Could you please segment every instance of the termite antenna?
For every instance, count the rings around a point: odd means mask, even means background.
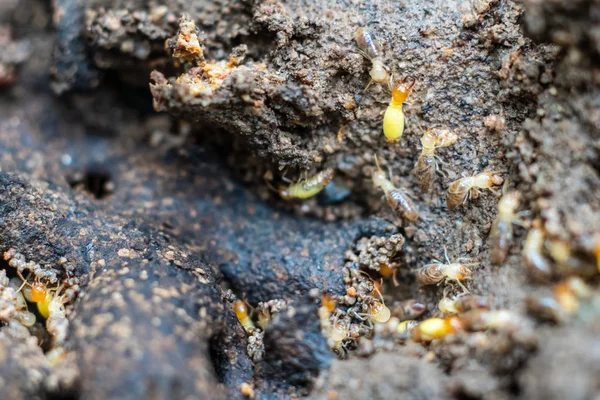
[[[377,292],[381,300],[381,302],[385,307],[385,302],[382,294],[379,288],[378,287],[374,287],[374,292]],[[383,278],[380,279],[380,284],[379,286],[381,287],[383,283]]]
[[[448,264],[451,264],[448,257],[447,252],[447,248],[444,244],[444,253],[445,259]]]
[[[378,160],[377,154],[374,154],[374,157],[376,165],[379,171],[381,171],[381,167]]]
[[[25,285],[27,285],[31,287],[32,285],[22,276],[21,272],[17,269],[16,271],[18,275],[22,280],[23,282],[22,284],[16,292],[16,293],[20,292]]]
[[[265,183],[268,188],[272,191],[276,193],[279,193],[279,189],[278,191],[267,179],[265,179]]]

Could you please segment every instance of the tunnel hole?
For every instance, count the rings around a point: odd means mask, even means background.
[[[77,190],[82,190],[91,194],[97,199],[104,199],[113,193],[115,188],[114,182],[111,180],[111,176],[107,172],[101,171],[91,171],[87,171],[73,174],[67,177],[67,180],[72,189]]]
[[[46,318],[41,315],[36,304],[26,300],[25,302],[26,306],[24,311],[27,311],[33,314],[36,322],[30,326],[26,326],[32,336],[36,337],[38,340],[38,344],[43,351],[46,352],[51,348],[51,337],[45,326]],[[14,282],[17,281],[17,283],[14,283],[15,287],[21,286],[21,279],[17,273],[16,268],[11,267],[7,261],[0,257],[0,270],[5,270],[7,278]],[[0,321],[0,329],[4,326],[8,325],[8,321]],[[24,274],[24,276],[29,282],[31,278],[28,275],[28,274]]]

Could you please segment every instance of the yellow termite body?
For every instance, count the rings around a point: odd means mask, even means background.
[[[316,195],[321,192],[334,177],[336,172],[333,169],[329,168],[307,179],[291,185],[286,188],[283,188],[278,191],[280,195],[284,200],[299,199],[307,199]]]
[[[446,318],[429,318],[419,323],[412,331],[412,337],[414,341],[421,342],[429,342],[436,339],[441,339],[448,335],[462,330],[463,326],[461,320],[455,316],[451,316]]]
[[[400,140],[404,130],[405,123],[405,119],[403,111],[403,105],[411,91],[415,83],[415,80],[409,85],[405,80],[393,87],[391,100],[384,114],[383,127],[384,136],[385,136],[388,143],[395,143]]]

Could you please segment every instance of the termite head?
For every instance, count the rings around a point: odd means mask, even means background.
[[[244,301],[240,300],[237,300],[234,304],[234,310],[239,320],[243,320],[244,318],[248,317],[248,308]]]
[[[442,313],[453,314],[458,312],[455,306],[455,301],[449,298],[445,297],[439,301],[438,306],[439,309]]]
[[[376,58],[372,60],[372,67],[370,71],[370,76],[373,81],[382,84],[388,82],[388,72],[386,67],[380,59]]]
[[[33,302],[38,303],[43,302],[46,298],[47,292],[46,285],[40,282],[35,281],[31,286],[31,298]]]
[[[381,168],[379,164],[377,156],[375,155],[374,157],[376,162],[377,170],[373,172],[372,178],[374,185],[380,187],[384,188],[382,187],[388,186],[387,185],[389,181],[386,175]]]
[[[336,302],[335,299],[330,296],[326,294],[324,294],[321,299],[322,306],[326,308],[330,313],[334,311],[336,306]]]
[[[288,188],[281,186],[277,191],[282,199],[285,200],[291,200],[292,198],[291,194],[289,192]]]
[[[444,272],[446,276],[450,279],[455,280],[463,280],[468,279],[472,276],[472,271],[464,265],[460,264],[448,264]]]
[[[375,300],[369,309],[369,316],[373,321],[378,322],[385,323],[390,319],[391,313],[388,307],[379,301]]]
[[[455,133],[447,129],[441,129],[443,130],[438,130],[437,135],[437,147],[447,147],[453,145],[458,139],[458,135]]]
[[[403,81],[395,85],[392,91],[392,98],[394,102],[398,104],[402,104],[408,97],[413,87],[416,82],[413,78],[412,83],[409,84],[405,78]]]
[[[504,181],[503,177],[493,172],[485,172],[475,176],[475,186],[479,188],[488,188],[492,186],[497,186],[501,185]]]
[[[509,192],[504,195],[500,200],[498,205],[499,213],[504,215],[511,214],[519,207],[520,201],[520,197],[518,192]]]
[[[458,136],[453,132],[447,129],[442,129],[438,130],[432,129],[428,129],[423,135],[421,139],[421,143],[424,149],[434,149],[434,148],[451,146],[453,144],[458,140]]]

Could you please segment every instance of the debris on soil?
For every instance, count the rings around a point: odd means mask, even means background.
[[[312,396],[316,398],[534,398],[597,398],[600,237],[598,70],[597,1],[457,0],[388,2],[211,0],[174,1],[57,0],[51,6],[43,0],[8,1],[0,4],[0,254],[0,391],[14,397],[171,397],[256,398]],[[369,84],[374,63],[396,82],[415,80],[413,91],[403,106],[404,132],[397,144],[387,143],[381,124],[391,90],[383,79]],[[416,165],[423,152],[422,136],[432,129],[456,134],[454,144],[436,149],[426,192]],[[485,192],[445,202],[453,181],[480,174],[494,174],[494,180],[470,182]],[[389,204],[372,178],[377,172],[415,206],[412,213]],[[361,27],[375,34],[381,47],[374,60],[362,54],[354,35]],[[286,196],[284,190],[315,176],[322,177],[316,196]],[[511,193],[519,197],[519,205],[509,213],[498,204]],[[32,299],[46,293],[56,308]],[[498,231],[508,243],[498,256]]]

